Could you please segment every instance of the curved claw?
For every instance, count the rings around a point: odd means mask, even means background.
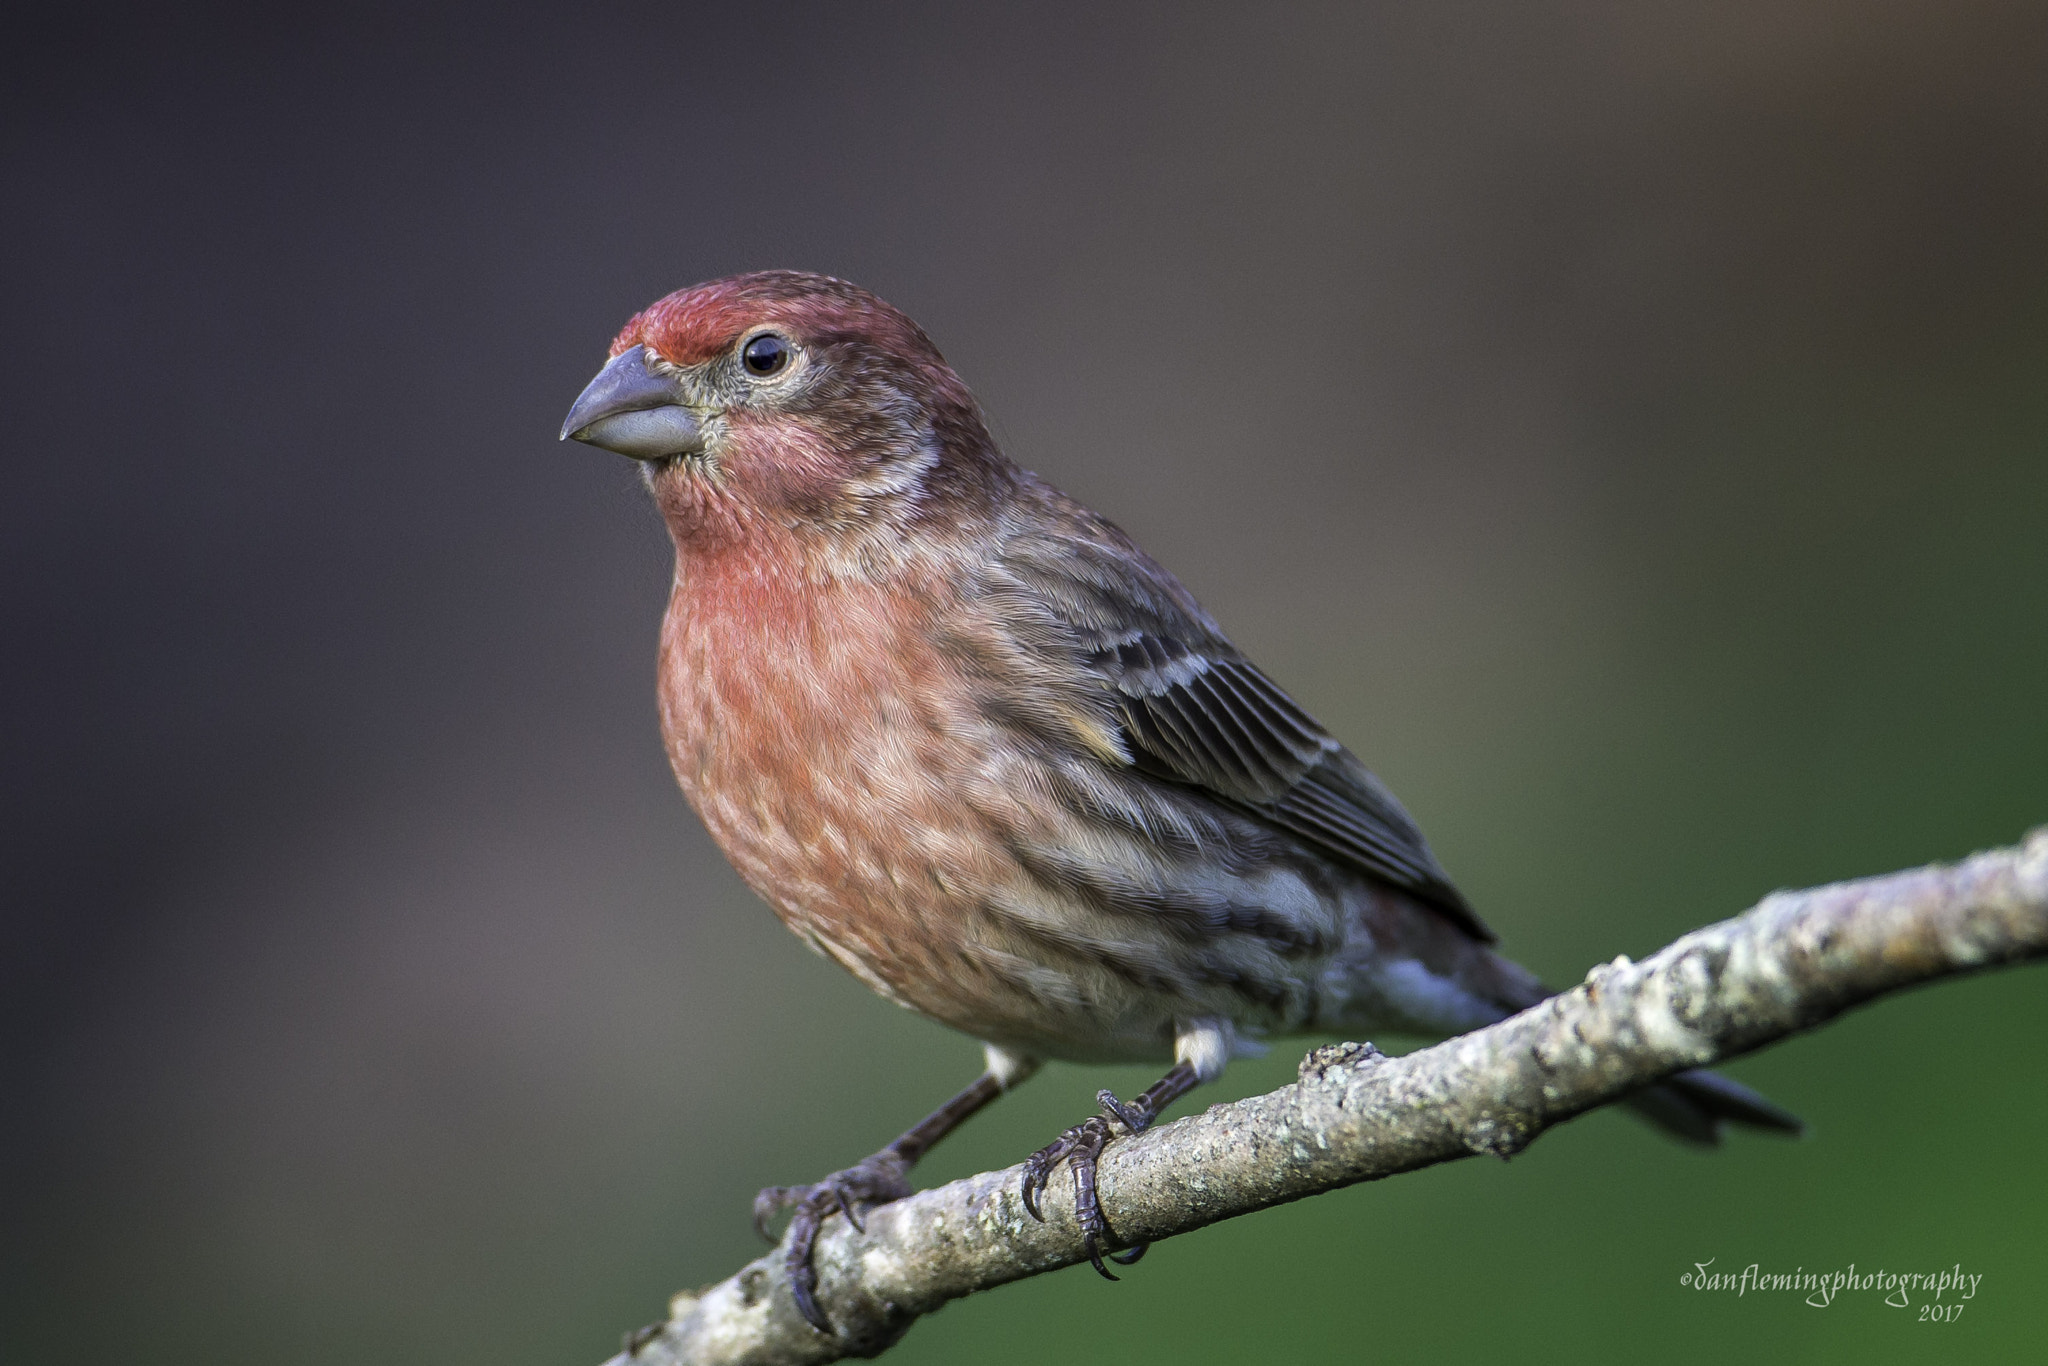
[[[1119,1277],[1108,1271],[1104,1264],[1105,1260],[1124,1266],[1132,1265],[1141,1259],[1149,1248],[1149,1244],[1138,1244],[1121,1252],[1103,1253],[1099,1239],[1091,1233],[1085,1240],[1084,1245],[1088,1253],[1091,1264],[1100,1275],[1111,1281],[1120,1281]]]
[[[1026,1160],[1020,1192],[1022,1203],[1035,1221],[1045,1222],[1039,1199],[1047,1187],[1052,1173],[1060,1163],[1086,1147],[1086,1123],[1067,1129],[1052,1143],[1034,1153]]]
[[[1107,1280],[1115,1282],[1121,1279],[1109,1271],[1104,1264],[1099,1241],[1091,1234],[1083,1242],[1091,1264],[1097,1273]],[[1110,1255],[1114,1260],[1114,1254]]]
[[[769,1221],[792,1202],[792,1187],[767,1187],[758,1192],[753,1203],[753,1225],[758,1234],[766,1241],[772,1244],[778,1241],[768,1228]]]
[[[1023,1205],[1027,1212],[1036,1222],[1044,1223],[1044,1217],[1038,1203],[1038,1195],[1044,1186],[1047,1174],[1027,1167],[1020,1192]]]
[[[832,1331],[829,1322],[815,1301],[816,1272],[810,1261],[811,1246],[815,1236],[815,1228],[798,1244],[793,1244],[790,1255],[785,1260],[790,1282],[792,1297],[800,1314],[818,1332],[829,1335]],[[800,1247],[801,1259],[796,1255]]]
[[[805,1320],[821,1333],[830,1333],[830,1324],[815,1301],[816,1272],[812,1262],[812,1252],[823,1215],[832,1212],[828,1201],[838,1194],[830,1189],[817,1192],[827,1198],[824,1202],[814,1197],[800,1204],[788,1230],[784,1263],[796,1307]],[[818,1207],[820,1203],[827,1205],[822,1211]]]
[[[864,1210],[899,1199],[909,1193],[902,1158],[887,1149],[864,1162],[806,1186],[764,1188],[754,1200],[754,1225],[772,1243],[767,1224],[779,1210],[795,1207],[785,1235],[786,1246],[783,1259],[795,1305],[806,1321],[823,1334],[834,1331],[816,1300],[817,1275],[812,1259],[815,1242],[826,1218],[836,1212],[844,1215],[854,1229],[865,1232]]]

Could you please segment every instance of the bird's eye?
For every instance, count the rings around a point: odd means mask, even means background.
[[[742,349],[741,356],[744,367],[751,374],[758,377],[768,377],[781,372],[789,366],[793,349],[788,339],[773,333],[762,333],[749,340]]]

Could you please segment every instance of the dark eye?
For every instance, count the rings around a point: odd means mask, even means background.
[[[751,338],[742,349],[742,361],[749,374],[761,377],[777,374],[789,365],[793,349],[788,340],[774,333],[764,333]]]

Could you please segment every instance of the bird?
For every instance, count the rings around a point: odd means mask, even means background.
[[[1507,1018],[1553,994],[1507,956],[1388,787],[1235,645],[1183,584],[1112,523],[1005,457],[973,395],[918,324],[867,290],[827,275],[772,269],[677,290],[631,317],[568,414],[561,436],[636,459],[675,547],[675,570],[658,650],[660,732],[679,788],[741,877],[798,937],[887,999],[981,1042],[985,1067],[972,1083],[881,1151],[817,1182],[763,1190],[753,1204],[756,1228],[791,1210],[783,1254],[797,1310],[823,1333],[812,1250],[821,1225],[836,1212],[858,1227],[868,1209],[909,1194],[908,1171],[938,1140],[1049,1061],[1161,1064],[1160,1081],[1127,1103],[1104,1089],[1099,1109],[1026,1160],[1020,1195],[1033,1218],[1053,1173],[1068,1168],[1085,1255],[1104,1277],[1145,1250],[1117,1246],[1094,1187],[1104,1146],[1149,1127],[1170,1104],[1275,1037],[1388,1032],[1447,1038]],[[1677,1074],[1632,1098],[1637,1109],[1679,1138],[1712,1144],[1726,1122],[1796,1134],[1800,1121],[1732,1080],[1699,1069]]]

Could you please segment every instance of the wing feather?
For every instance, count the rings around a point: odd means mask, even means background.
[[[1442,869],[1412,818],[1382,783],[1284,691],[1236,649],[1175,579],[1109,525],[1049,490],[1057,534],[1036,520],[1005,544],[1002,562],[1011,586],[1054,623],[1083,666],[1108,692],[1134,765],[1156,776],[1195,787],[1371,876],[1409,892],[1485,943],[1495,939]]]

